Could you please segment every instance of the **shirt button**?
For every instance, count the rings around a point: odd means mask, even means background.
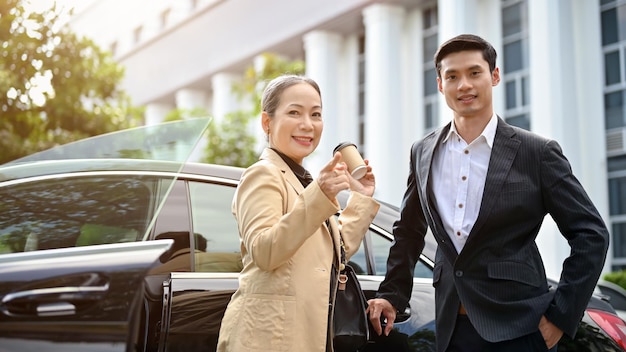
[[[463,275],[463,271],[459,270],[455,271],[455,276],[458,277],[462,277]]]
[[[458,206],[459,208],[463,208],[463,204],[459,204]]]
[[[463,181],[467,180],[467,177],[466,176],[462,176],[461,178]]]
[[[469,150],[465,149],[467,150],[464,150],[465,155],[466,154],[469,154]]]
[[[461,236],[461,232],[459,231],[456,232],[457,236]]]

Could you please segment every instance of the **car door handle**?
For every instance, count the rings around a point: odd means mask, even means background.
[[[409,320],[409,319],[411,315],[411,311],[409,306],[407,306],[403,312],[396,312],[396,317],[394,321],[394,324],[401,323]],[[387,321],[385,317],[381,313],[380,320],[381,325],[383,328],[387,326]]]
[[[4,314],[12,316],[26,316],[30,315],[45,316],[72,315],[76,313],[76,303],[82,303],[88,301],[94,301],[102,299],[109,288],[109,282],[99,286],[89,286],[59,287],[35,289],[11,293],[4,296],[2,300],[1,310]]]
[[[395,322],[402,322],[406,321],[410,318],[411,314],[411,311],[409,306],[407,306],[403,312],[397,312]]]

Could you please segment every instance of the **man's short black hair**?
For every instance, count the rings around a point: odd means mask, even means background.
[[[497,53],[491,44],[479,36],[471,34],[462,34],[452,38],[440,45],[440,46],[434,56],[434,61],[438,77],[441,77],[440,71],[441,67],[441,62],[448,54],[464,51],[481,51],[485,60],[489,65],[490,72],[493,72],[496,66]]]

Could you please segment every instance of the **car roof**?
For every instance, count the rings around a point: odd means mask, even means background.
[[[104,171],[111,172],[158,172],[175,173],[183,175],[209,176],[238,181],[245,169],[240,167],[204,163],[190,162],[182,164],[180,162],[144,159],[111,158],[113,159],[96,158],[94,159],[76,159],[46,160],[0,165],[0,182],[36,177],[75,173]],[[375,220],[375,224],[391,234],[393,230],[393,224],[399,217],[399,210],[397,206],[378,200],[381,206]],[[429,259],[434,260],[436,248],[436,242],[429,231],[427,235],[423,252]],[[341,192],[338,196],[341,206],[345,208],[350,192]]]
[[[156,160],[138,159],[67,159],[65,160],[48,160],[14,164],[4,166],[0,166],[0,182],[18,179],[59,174],[70,173],[100,171],[133,171],[140,172],[144,171],[157,172],[170,172],[175,173],[179,172],[184,173],[202,175],[210,175],[235,180],[239,180],[244,169],[237,167],[221,165],[197,163],[188,163],[182,164],[178,162]]]

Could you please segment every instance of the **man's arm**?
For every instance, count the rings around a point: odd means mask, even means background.
[[[600,275],[605,261],[609,240],[609,234],[603,220],[582,186],[573,174],[569,163],[563,154],[559,145],[554,141],[548,141],[542,148],[541,172],[543,200],[547,210],[555,221],[561,233],[567,240],[571,248],[569,257],[565,259],[560,280],[552,302],[545,314],[547,319],[571,337],[573,337]]]
[[[399,219],[394,223],[393,230],[394,241],[390,249],[387,261],[387,271],[384,279],[380,286],[375,299],[370,300],[368,310],[371,321],[376,332],[380,334],[382,329],[380,322],[381,314],[387,321],[385,336],[391,331],[397,310],[403,311],[406,307],[410,298],[413,284],[413,273],[416,264],[424,247],[424,238],[427,228],[427,224],[421,206],[417,181],[415,164],[415,145],[412,151],[407,187],[401,206]]]

